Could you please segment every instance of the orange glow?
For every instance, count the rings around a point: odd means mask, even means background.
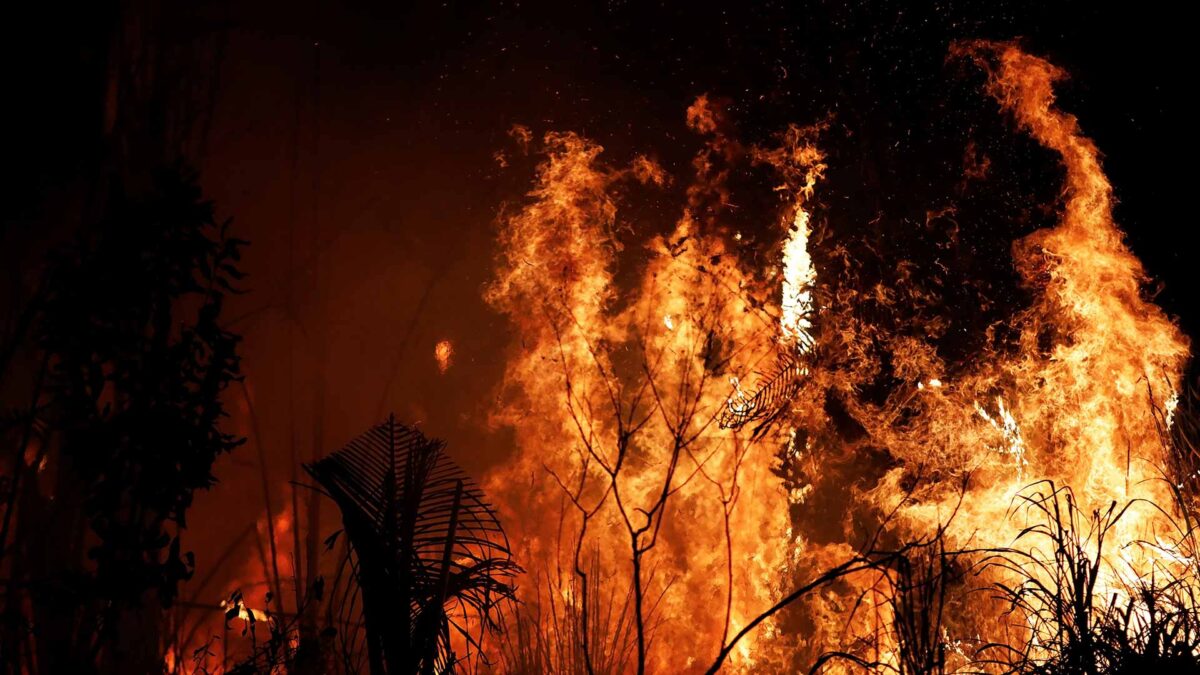
[[[447,372],[453,362],[453,358],[454,352],[452,343],[448,340],[441,340],[435,345],[434,352],[434,357],[438,367],[439,372],[443,374]]]

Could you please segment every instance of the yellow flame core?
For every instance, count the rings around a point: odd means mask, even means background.
[[[798,206],[783,252],[783,284],[781,306],[781,333],[783,342],[795,345],[798,350],[806,352],[811,349],[812,288],[816,285],[816,273],[808,248],[810,215],[803,208]]]

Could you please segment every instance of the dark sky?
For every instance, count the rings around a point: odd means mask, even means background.
[[[208,131],[191,154],[206,192],[250,244],[245,261],[249,291],[231,310],[246,337],[245,366],[273,476],[281,482],[290,476],[289,440],[293,432],[306,458],[315,433],[325,451],[345,441],[390,409],[450,441],[452,453],[472,471],[483,471],[507,452],[506,435],[487,428],[486,416],[509,346],[507,327],[479,297],[490,275],[497,208],[528,190],[532,161],[501,170],[492,155],[514,151],[506,131],[519,122],[536,131],[576,130],[602,143],[614,164],[648,152],[686,184],[688,162],[700,143],[684,126],[684,109],[702,92],[726,99],[742,137],[761,141],[790,122],[829,121],[830,177],[817,196],[831,231],[884,240],[887,254],[922,257],[925,213],[956,204],[967,240],[957,264],[1000,277],[1010,274],[1007,252],[1011,240],[1051,221],[1058,183],[1052,159],[1021,137],[982,93],[980,74],[945,58],[954,39],[1016,39],[1071,72],[1060,98],[1102,150],[1120,202],[1117,217],[1152,276],[1166,284],[1159,301],[1194,335],[1200,335],[1200,313],[1191,308],[1193,253],[1185,243],[1192,225],[1194,129],[1180,102],[1194,83],[1191,23],[1168,3],[996,2],[531,3],[283,2],[200,3],[183,23],[220,48],[219,59],[199,59],[192,69],[216,80],[215,96],[203,102]],[[105,55],[113,23],[109,6],[99,2],[80,9],[21,5],[0,28],[5,82],[3,159],[18,176],[9,181],[0,262],[32,257],[44,231],[61,233],[70,226],[46,224],[60,186],[97,151]],[[256,455],[249,449],[217,466],[223,483],[198,501],[195,529],[232,505],[258,512]],[[988,198],[959,204],[954,189],[968,141],[993,156],[1002,174]],[[283,290],[289,247],[302,280],[294,321],[286,316]],[[667,225],[676,215],[677,195],[630,207]],[[443,338],[455,343],[456,364],[440,376],[432,358],[433,343]]]

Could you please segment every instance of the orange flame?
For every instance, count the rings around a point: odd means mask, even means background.
[[[530,577],[521,599],[547,617],[560,605],[583,607],[588,593],[612,596],[629,616],[644,618],[654,639],[642,648],[653,672],[693,672],[705,669],[722,645],[800,578],[853,555],[864,523],[890,521],[889,537],[922,537],[946,525],[947,546],[980,549],[1033,546],[1018,537],[1026,524],[1014,501],[1037,480],[1071,487],[1083,512],[1139,498],[1115,527],[1098,593],[1117,594],[1126,582],[1193,558],[1192,552],[1138,544],[1178,540],[1171,519],[1153,506],[1172,503],[1155,405],[1170,411],[1190,346],[1176,326],[1140,293],[1146,274],[1112,219],[1112,191],[1093,145],[1074,117],[1055,108],[1053,85],[1063,72],[1013,45],[979,42],[955,46],[953,55],[971,58],[988,72],[987,90],[1032,138],[1058,155],[1066,173],[1060,224],[1015,242],[1012,255],[1034,302],[1011,318],[1015,340],[992,344],[968,363],[945,363],[921,333],[885,335],[857,312],[862,299],[892,307],[906,298],[902,289],[831,286],[818,303],[819,279],[811,251],[813,191],[827,168],[815,141],[822,127],[790,127],[773,148],[740,146],[718,104],[702,96],[687,111],[687,125],[705,138],[683,213],[669,234],[648,237],[645,262],[629,272],[630,242],[643,229],[623,214],[638,185],[664,188],[670,180],[654,162],[641,156],[623,169],[604,163],[601,146],[572,133],[547,133],[535,184],[524,206],[501,214],[496,275],[485,299],[515,325],[520,347],[512,352],[493,424],[513,428],[519,449],[513,461],[489,476],[488,491],[499,499]],[[805,599],[796,617],[768,621],[739,644],[728,666],[733,671],[794,668],[797,659],[832,649],[860,652],[868,635],[876,662],[896,663],[897,639],[879,627],[893,620],[875,580],[853,580]],[[725,180],[741,159],[771,168],[781,181],[779,269],[757,270],[742,259],[721,220],[730,202]],[[715,424],[722,411],[750,412],[756,378],[782,351],[804,360],[776,424],[762,433]],[[1010,639],[993,604],[983,601],[946,621],[943,638],[954,658],[969,660],[967,644]],[[872,461],[869,452],[889,458],[873,481],[842,482],[831,463]],[[882,402],[861,392],[881,371],[879,350],[886,352],[895,383]],[[814,498],[841,506],[844,523],[812,510]],[[591,646],[628,656],[636,647],[609,634],[616,644]],[[834,400],[855,431],[828,412]],[[871,608],[848,617],[857,596]]]

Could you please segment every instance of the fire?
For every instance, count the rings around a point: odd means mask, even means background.
[[[739,291],[760,282],[740,268],[724,242],[724,233],[705,220],[700,204],[721,200],[720,176],[712,167],[716,154],[728,151],[707,110],[693,108],[693,127],[714,133],[697,163],[697,182],[689,191],[689,206],[670,234],[652,238],[644,249],[650,259],[635,288],[621,297],[613,279],[625,242],[619,239],[618,194],[632,184],[664,186],[665,174],[643,157],[624,169],[600,163],[601,147],[573,134],[548,134],[537,184],[526,207],[503,222],[499,270],[486,298],[515,323],[525,346],[508,364],[506,404],[493,421],[513,426],[523,451],[510,466],[492,476],[489,487],[515,516],[510,521],[529,550],[521,552],[539,581],[525,586],[527,604],[547,608],[552,596],[569,603],[579,596],[576,569],[587,570],[596,560],[600,576],[588,578],[586,592],[640,603],[643,620],[656,626],[653,646],[615,645],[618,651],[643,649],[656,672],[679,667],[677,653],[695,654],[692,668],[703,668],[729,632],[744,624],[777,593],[786,547],[785,491],[772,469],[771,449],[743,434],[721,431],[714,421],[727,402],[729,378],[747,374],[775,352],[778,322]],[[694,601],[716,596],[722,611],[696,615]],[[750,665],[753,640],[744,642],[740,663]],[[531,522],[520,513],[560,514]]]
[[[440,373],[445,374],[453,362],[454,350],[451,341],[447,340],[442,340],[435,344],[434,353],[434,357]]]
[[[657,672],[701,672],[735,633],[800,581],[855,554],[863,527],[880,526],[889,539],[918,539],[940,531],[946,549],[1038,552],[1026,529],[1049,485],[1070,489],[1077,512],[1103,514],[1112,502],[1134,503],[1111,523],[1096,594],[1107,598],[1165,569],[1178,577],[1194,558],[1167,513],[1173,504],[1157,407],[1172,415],[1190,345],[1176,326],[1140,292],[1147,276],[1112,219],[1112,191],[1093,143],[1055,102],[1053,85],[1064,73],[1012,44],[979,42],[955,46],[953,56],[973,60],[987,73],[987,91],[1027,134],[1058,156],[1065,171],[1060,223],[1013,243],[1013,261],[1032,299],[1009,320],[1013,339],[993,338],[967,362],[945,363],[927,332],[888,333],[872,324],[864,304],[899,312],[915,289],[856,286],[852,272],[818,272],[814,259],[814,214],[837,220],[813,201],[827,165],[816,143],[825,126],[789,127],[766,147],[742,145],[718,103],[702,96],[687,110],[687,125],[703,138],[682,213],[667,234],[656,234],[622,210],[642,193],[666,188],[675,180],[645,156],[619,167],[604,161],[602,146],[573,133],[546,133],[534,187],[522,206],[500,218],[498,267],[485,299],[512,322],[517,336],[492,424],[513,429],[519,452],[488,479],[488,491],[500,501],[530,577],[521,590],[544,640],[560,630],[561,611],[593,635],[589,656]],[[901,658],[893,611],[879,578],[860,575],[813,594],[737,642],[727,670],[779,672],[832,649],[889,665]],[[968,606],[943,620],[937,637],[955,668],[970,663],[984,643],[1041,640],[1036,607],[1024,607],[1025,636],[970,584],[1014,583],[1010,570],[985,564],[948,591]],[[775,174],[781,199],[770,259],[779,269],[760,269],[739,252],[743,234],[726,224],[731,171],[763,166]],[[600,627],[594,601],[620,614]],[[869,480],[848,472],[868,463],[879,470]],[[836,505],[841,523],[813,504]],[[653,639],[636,640],[631,623]]]
[[[793,126],[785,134],[783,143],[779,148],[767,149],[756,148],[751,152],[756,161],[771,165],[780,173],[785,182],[775,189],[791,196],[793,213],[783,249],[783,278],[780,317],[781,341],[792,346],[798,353],[806,353],[812,350],[811,319],[813,311],[812,291],[816,283],[816,272],[808,247],[811,230],[810,223],[811,215],[805,207],[805,201],[812,198],[816,183],[823,177],[826,168],[823,155],[816,145],[815,138],[821,127],[802,128]]]
[[[256,622],[261,622],[265,625],[269,620],[269,616],[264,611],[247,607],[245,604],[239,601],[236,605],[236,617],[244,622],[250,622],[252,619]],[[219,605],[221,610],[228,610],[230,603],[226,600],[222,600]]]
[[[809,318],[813,310],[811,291],[816,282],[816,272],[808,252],[809,214],[798,206],[790,234],[784,248],[783,296],[781,303],[781,340],[796,345],[799,350],[807,352],[811,347],[811,322]]]

